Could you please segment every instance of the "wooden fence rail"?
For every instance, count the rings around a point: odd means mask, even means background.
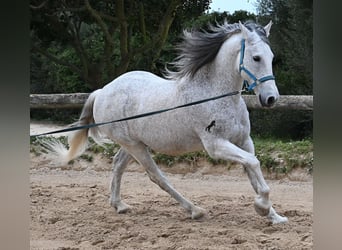
[[[81,108],[85,102],[89,95],[89,93],[72,93],[68,94],[30,94],[30,109],[60,109]],[[271,109],[302,110],[313,110],[313,96],[307,95],[282,95],[276,103]],[[242,95],[249,109],[263,109],[255,95]]]

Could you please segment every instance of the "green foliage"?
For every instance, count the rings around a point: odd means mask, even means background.
[[[256,21],[256,17],[257,18],[255,14],[244,11],[240,10],[242,11],[236,11],[232,14],[229,14],[229,12],[215,12],[207,13],[207,14],[196,17],[188,21],[183,24],[183,28],[192,29],[202,29],[206,30],[207,29],[209,24],[224,23],[222,22],[227,21],[229,23],[236,23],[240,21],[243,22],[249,20],[251,20]]]
[[[306,169],[309,174],[313,171],[313,143],[311,139],[296,141],[290,140],[284,141],[277,139],[270,138],[264,139],[257,137],[254,140],[256,155],[260,162],[262,169],[265,169],[268,173],[289,174],[293,169],[298,168]],[[213,159],[204,151],[200,151],[198,152],[190,153],[179,156],[170,156],[158,153],[153,155],[157,164],[162,164],[171,167],[175,164],[180,163],[185,163],[195,167],[199,161],[204,160],[214,165],[229,165],[227,161]]]
[[[93,160],[93,156],[88,154],[83,154],[79,157],[82,159],[87,160],[85,161],[92,162]]]
[[[210,157],[206,152],[202,151],[198,151],[198,152],[189,153],[178,156],[171,156],[159,153],[155,153],[153,154],[153,158],[156,162],[157,164],[161,164],[170,167],[175,164],[180,163],[185,163],[190,165],[194,165],[196,166],[199,161],[204,159],[205,160],[213,165],[219,165],[219,164],[223,165],[227,163],[226,161],[222,160],[217,160]]]
[[[290,140],[286,141],[271,138],[263,139],[259,137],[255,137],[254,142],[256,155],[260,162],[262,168],[266,170],[270,173],[285,174],[290,173],[293,169],[298,168],[306,169],[308,173],[312,173],[313,169],[313,142],[311,139],[295,141]]]
[[[31,19],[30,32],[32,44],[31,56],[32,83],[31,93],[38,93],[75,92],[91,91],[101,87],[126,71],[139,69],[151,71],[160,75],[160,63],[166,64],[159,56],[165,44],[172,40],[174,35],[178,36],[181,32],[183,22],[199,16],[209,8],[210,0],[182,1],[177,0],[157,1],[159,0],[141,1],[136,0],[123,2],[123,6],[117,6],[117,1],[89,1],[46,2],[42,4],[34,0],[30,0],[30,6],[42,6],[38,8],[31,7]],[[44,63],[46,70],[38,72],[40,67]],[[41,84],[47,84],[42,89]]]
[[[276,137],[280,139],[285,139],[300,140],[306,138],[313,138],[313,111],[291,110],[280,110],[276,111],[271,109],[270,110],[264,109],[266,110],[251,110],[250,113],[251,129],[252,135],[262,137]]]
[[[90,136],[89,140],[89,144],[87,150],[89,152],[91,152],[95,154],[99,154],[99,153],[109,158],[111,158],[117,153],[120,148],[121,147],[117,144],[111,143],[105,143],[101,145],[97,144]]]
[[[40,144],[38,140],[37,141],[37,137],[30,137],[30,153],[32,153],[36,156],[42,155],[41,154],[41,150],[39,150],[40,146]]]
[[[52,82],[53,78],[55,83],[50,85],[50,89],[51,93],[66,93],[85,92],[89,91],[85,84],[81,81],[78,75],[70,70],[66,67],[55,63],[51,63],[49,68],[48,77],[49,81],[47,82]],[[76,55],[74,50],[70,48],[66,48],[61,51],[57,48],[50,48],[48,51],[53,54],[54,54],[61,60],[66,60],[72,63],[79,63],[79,59]]]
[[[275,55],[273,69],[280,95],[309,95],[313,94],[312,63],[313,48],[312,43],[313,34],[312,17],[312,0],[299,1],[295,0],[257,0],[258,15],[244,11],[237,11],[233,13],[223,12],[208,12],[211,0],[184,1],[175,9],[172,24],[167,32],[167,38],[162,44],[160,53],[155,53],[158,46],[153,42],[160,27],[160,23],[164,16],[171,0],[163,1],[156,0],[144,1],[125,1],[124,12],[127,24],[127,45],[129,52],[129,62],[125,70],[145,70],[161,75],[166,65],[174,60],[176,56],[174,46],[180,40],[180,36],[183,29],[206,29],[209,23],[222,23],[225,19],[230,23],[249,20],[254,20],[264,25],[273,20],[270,38],[272,49]],[[88,92],[101,87],[123,72],[114,70],[119,67],[124,56],[122,52],[122,36],[120,23],[117,19],[116,2],[100,1],[90,1],[91,6],[99,13],[105,27],[101,26],[91,14],[85,9],[84,1],[68,1],[64,3],[57,1],[48,1],[41,9],[31,9],[30,37],[32,42],[31,59],[31,93],[51,93]],[[257,135],[296,139],[312,137],[312,129],[313,117],[312,112],[296,111],[252,110],[251,115],[252,133]],[[36,119],[47,118],[69,123],[75,121],[79,112],[75,111],[31,111],[31,117]],[[106,43],[104,30],[110,31],[112,44]],[[37,7],[41,2],[31,0],[30,4]],[[48,58],[40,49],[52,56]]]
[[[265,138],[257,137],[252,141],[254,141],[256,156],[259,160],[262,168],[269,173],[282,174],[287,174],[296,168],[305,169],[308,173],[312,173],[313,169],[313,143],[312,139],[300,140],[295,141],[291,140],[282,140],[271,138]],[[153,158],[157,163],[166,166],[171,167],[176,164],[183,163],[195,167],[199,165],[197,163],[205,161],[213,165],[229,165],[229,162],[222,160],[217,160],[213,159],[204,151],[199,151],[178,156],[170,156],[163,154],[152,152]],[[101,145],[96,144],[92,138],[89,138],[89,145],[85,153],[80,156],[80,158],[90,162],[92,162],[95,154],[101,154],[109,159],[111,159],[118,151],[120,147],[118,144],[108,143]],[[42,139],[38,138],[31,138],[30,143],[30,152],[37,156],[48,152],[42,148],[40,143]],[[67,147],[68,146],[67,141],[67,137],[63,136],[56,139],[60,141]],[[44,137],[44,140],[56,140],[52,137]]]

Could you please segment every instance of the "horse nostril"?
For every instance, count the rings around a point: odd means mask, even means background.
[[[270,107],[274,105],[277,100],[277,97],[272,95],[270,95],[265,98],[262,97],[262,95],[259,95],[259,100],[262,106],[265,107]]]
[[[268,97],[266,102],[267,106],[271,106],[276,102],[276,98],[273,96],[269,96],[271,97]]]

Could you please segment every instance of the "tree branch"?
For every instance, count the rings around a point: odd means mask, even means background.
[[[43,2],[39,5],[37,6],[35,6],[30,4],[30,8],[36,10],[43,8],[47,2],[47,0]]]
[[[143,43],[146,44],[147,39],[146,34],[146,30],[145,15],[144,6],[142,2],[140,2],[139,5],[139,20],[140,28],[142,35],[143,39]]]
[[[68,29],[71,34],[71,43],[77,54],[82,64],[83,68],[83,77],[86,81],[87,80],[89,71],[88,68],[89,63],[88,62],[88,58],[86,53],[84,49],[80,38],[79,33],[81,26],[82,21],[70,17],[68,13],[66,11],[67,7],[63,6],[63,9],[61,10],[64,15],[68,25]]]
[[[119,67],[116,70],[116,75],[119,75],[125,72],[127,69],[129,62],[130,59],[128,47],[128,27],[126,18],[124,10],[124,0],[116,0],[115,5],[116,3],[116,15],[119,21],[120,27],[120,52],[121,58]]]
[[[89,0],[85,0],[86,7],[97,23],[100,27],[103,32],[104,36],[104,40],[105,42],[103,52],[103,60],[102,60],[106,66],[108,72],[111,74],[114,72],[114,65],[111,61],[111,57],[113,53],[114,49],[114,43],[112,37],[112,35],[115,30],[116,29],[108,29],[108,25],[104,22],[102,18],[116,23],[118,20],[117,18],[109,16],[109,15],[102,13],[99,12],[92,8],[89,2]],[[110,75],[109,78],[113,77],[114,76]]]
[[[114,23],[117,23],[118,21],[119,20],[115,17],[108,15],[104,13],[98,13],[100,16],[101,17],[104,19],[105,19]]]
[[[159,26],[158,31],[156,35],[153,40],[154,40],[155,47],[154,54],[154,60],[159,57],[162,47],[165,42],[166,41],[169,30],[175,17],[175,13],[177,8],[181,5],[182,1],[180,0],[172,0],[169,5],[165,14]]]
[[[87,10],[85,6],[83,6],[78,8],[74,8],[68,7],[64,8],[65,11],[75,12],[79,12],[86,11]]]
[[[103,20],[100,14],[96,10],[92,8],[89,2],[89,0],[85,0],[85,4],[87,9],[89,12],[97,22],[100,27],[102,30],[104,34],[105,40],[114,47],[114,42],[113,44],[112,38],[108,30],[107,26]]]
[[[132,51],[132,54],[139,54],[143,53],[147,50],[149,49],[153,49],[154,55],[153,61],[154,60],[159,57],[162,47],[167,39],[168,33],[174,19],[176,9],[181,5],[182,1],[178,0],[172,0],[172,1],[169,5],[165,14],[159,25],[158,30],[158,31],[154,36],[152,39],[151,43],[144,44],[142,47],[137,48]],[[140,17],[140,20],[144,18]],[[141,12],[140,15],[142,14]]]

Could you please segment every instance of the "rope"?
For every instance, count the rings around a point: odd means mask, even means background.
[[[154,115],[182,108],[200,104],[203,103],[215,100],[222,98],[239,94],[242,91],[234,91],[232,92],[213,97],[196,101],[189,103],[173,107],[159,110],[140,114],[128,117],[110,121],[98,123],[93,123],[85,125],[80,126],[76,126],[63,129],[57,130],[52,131],[34,135],[30,135],[30,137],[36,137],[45,135],[49,135],[58,133],[67,132],[78,130],[91,128],[108,124],[114,123],[131,120],[140,118]]]

